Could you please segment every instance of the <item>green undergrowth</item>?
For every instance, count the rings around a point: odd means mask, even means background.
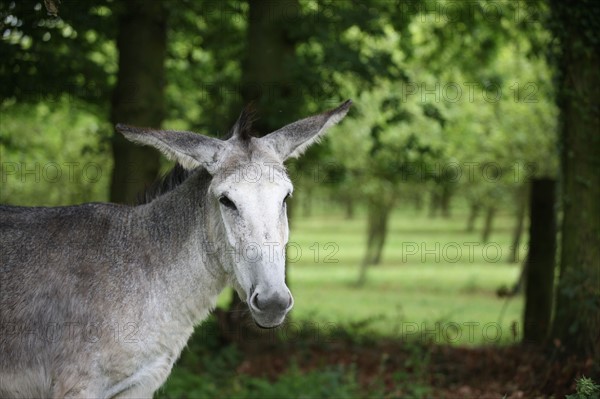
[[[583,376],[577,380],[576,385],[576,393],[566,396],[566,399],[600,399],[600,385],[596,384],[592,379]]]
[[[360,337],[366,330],[369,320],[362,325],[340,326],[317,339],[309,327],[303,328],[304,333],[298,334],[292,339],[279,333],[273,335],[271,341],[258,343],[249,351],[235,344],[221,342],[215,318],[209,318],[194,334],[166,383],[154,397],[175,399],[192,398],[255,398],[259,399],[280,398],[417,398],[426,397],[430,390],[422,377],[429,358],[420,344],[406,344],[407,355],[402,364],[407,371],[386,372],[384,357],[379,366],[374,369],[368,369],[353,351],[376,344],[371,337]],[[328,353],[336,346],[340,354],[354,360],[347,362],[327,362]],[[316,352],[323,357],[315,364],[307,365],[306,359]],[[284,364],[276,371],[272,366],[273,362]],[[365,371],[369,376],[364,379]]]
[[[229,370],[218,370],[223,373],[218,380],[211,378],[211,374],[197,374],[186,369],[176,370],[158,396],[160,398],[228,398],[253,399],[308,398],[354,398],[363,396],[352,370],[348,370],[342,367],[331,367],[319,370],[303,372],[293,366],[274,381],[267,379],[234,374]]]

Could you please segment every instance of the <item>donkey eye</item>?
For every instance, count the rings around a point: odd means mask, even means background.
[[[224,206],[232,210],[237,210],[237,208],[233,202],[226,196],[222,196],[219,198],[219,202]]]

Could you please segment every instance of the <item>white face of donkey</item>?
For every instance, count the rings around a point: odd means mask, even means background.
[[[224,271],[232,276],[232,284],[242,299],[246,300],[255,322],[261,327],[270,328],[281,324],[293,305],[293,298],[285,283],[285,248],[289,234],[285,200],[292,192],[292,185],[285,172],[283,162],[288,158],[297,157],[322,136],[326,129],[340,121],[348,111],[352,101],[347,101],[333,110],[297,121],[261,138],[250,137],[248,115],[243,112],[233,129],[233,136],[225,141],[188,132],[144,130],[120,125],[116,128],[132,141],[154,146],[187,169],[204,168],[213,176],[206,205],[211,209],[217,209],[219,221],[225,232],[233,264],[224,266]]]

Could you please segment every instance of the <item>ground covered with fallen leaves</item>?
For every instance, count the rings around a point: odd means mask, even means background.
[[[296,336],[283,338],[277,330],[248,329],[233,335],[225,332],[223,319],[212,318],[197,330],[182,354],[166,384],[157,394],[156,398],[236,398],[240,399],[319,398],[446,398],[450,399],[485,398],[549,398],[562,399],[576,391],[576,381],[584,376],[600,383],[600,365],[597,359],[572,356],[557,342],[550,345],[513,344],[468,347],[428,342],[392,339],[342,328],[321,336],[317,330],[304,329]]]
[[[566,355],[558,349],[545,349],[534,346],[477,347],[472,348],[386,341],[363,343],[337,340],[332,342],[314,344],[298,343],[282,343],[267,345],[242,345],[243,359],[236,371],[240,373],[275,380],[293,364],[305,372],[329,366],[345,366],[355,370],[361,386],[368,392],[371,385],[383,383],[386,397],[479,398],[563,398],[568,394],[575,392],[575,379],[581,376],[587,376],[599,381],[598,364],[590,358],[584,359]],[[415,385],[423,388],[415,391]]]

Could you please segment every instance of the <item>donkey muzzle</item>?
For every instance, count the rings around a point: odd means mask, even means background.
[[[268,292],[263,292],[256,290],[249,296],[248,305],[255,322],[259,327],[266,328],[271,328],[276,327],[282,323],[288,312],[292,309],[294,302],[293,298],[286,286],[285,290]]]

